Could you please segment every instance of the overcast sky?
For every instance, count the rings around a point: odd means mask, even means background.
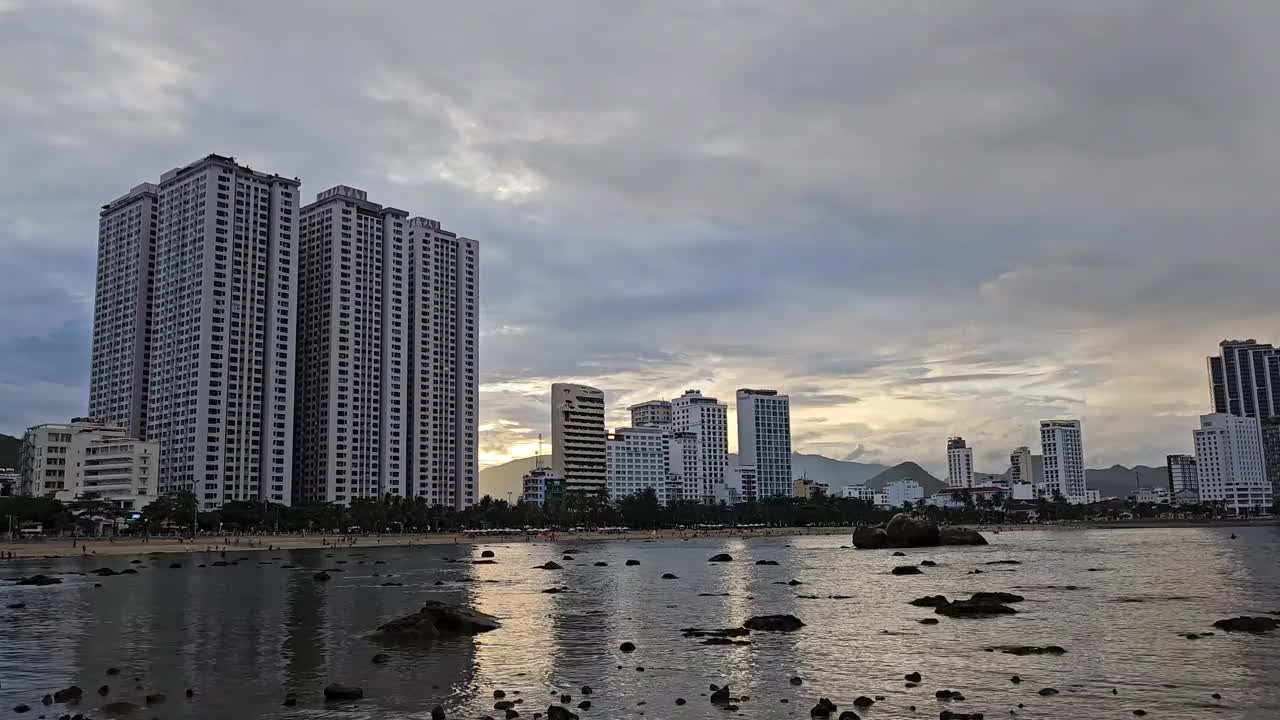
[[[947,435],[962,434],[977,448],[978,470],[1003,471],[1010,447],[1038,444],[1036,421],[1054,416],[1083,419],[1088,465],[1162,463],[1166,453],[1189,451],[1197,414],[1208,411],[1204,359],[1224,336],[1280,341],[1280,241],[1277,237],[1280,108],[1274,74],[1280,2],[1113,2],[621,2],[72,2],[0,0],[0,433],[85,412],[98,207],[135,185],[215,151],[259,169],[302,178],[304,197],[341,183],[481,241],[482,465],[532,453],[538,432],[549,433],[549,384],[562,379],[604,388],[613,425],[625,423],[625,404],[695,388],[731,401],[735,387],[775,387],[792,395],[794,447],[836,458],[890,463],[910,459],[941,473]]]

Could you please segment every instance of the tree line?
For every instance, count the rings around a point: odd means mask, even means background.
[[[485,497],[465,510],[428,505],[422,497],[408,499],[397,496],[353,500],[348,504],[308,503],[291,506],[247,501],[232,501],[213,511],[198,512],[195,497],[189,493],[161,496],[136,513],[121,511],[109,500],[88,498],[65,503],[48,497],[0,497],[0,532],[38,522],[46,533],[76,532],[89,535],[103,531],[137,533],[189,532],[194,522],[201,532],[452,532],[475,529],[551,529],[625,527],[640,530],[705,526],[763,525],[771,527],[867,525],[885,521],[897,512],[914,512],[943,524],[1011,524],[1035,521],[1062,522],[1176,515],[1193,518],[1210,518],[1225,514],[1218,505],[1172,507],[1111,501],[1089,505],[1070,505],[1063,498],[1041,499],[1032,503],[1007,503],[1004,497],[976,498],[962,491],[959,507],[938,507],[919,502],[884,510],[860,499],[834,497],[802,498],[780,497],[734,505],[676,502],[663,507],[651,489],[612,503],[600,495],[570,493],[562,502],[545,507]]]

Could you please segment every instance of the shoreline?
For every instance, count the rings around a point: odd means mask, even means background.
[[[192,542],[182,538],[165,537],[112,539],[70,539],[19,541],[0,541],[0,554],[14,553],[13,557],[0,559],[0,564],[37,559],[62,559],[78,557],[113,557],[129,555],[147,555],[306,550],[455,545],[453,546],[511,543],[562,543],[691,539],[715,539],[806,536],[811,535],[849,535],[853,528],[772,528],[734,531],[713,531],[703,532],[667,530],[654,532],[648,531],[559,533],[552,535],[506,535],[474,536],[461,533],[373,535],[283,535],[203,536]]]

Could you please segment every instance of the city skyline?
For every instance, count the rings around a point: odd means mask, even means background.
[[[940,474],[940,438],[961,434],[975,447],[975,468],[999,471],[1014,447],[1037,447],[1036,422],[1056,416],[1083,421],[1091,466],[1158,464],[1167,454],[1191,452],[1190,430],[1207,411],[1204,359],[1223,338],[1280,339],[1266,269],[1280,262],[1270,198],[1278,170],[1254,149],[1266,142],[1270,101],[1262,63],[1277,9],[1239,15],[1192,7],[1100,17],[1065,7],[1029,7],[1019,21],[983,8],[947,9],[910,17],[849,6],[822,24],[845,29],[838,37],[775,8],[709,9],[682,18],[682,31],[721,38],[713,48],[668,41],[671,16],[625,8],[622,19],[597,8],[540,8],[556,29],[530,43],[531,7],[489,18],[463,6],[440,11],[458,55],[427,67],[417,62],[427,11],[415,9],[355,39],[340,8],[310,8],[310,43],[288,61],[303,77],[276,75],[276,39],[289,36],[291,12],[263,9],[250,27],[212,9],[157,5],[138,12],[9,0],[0,4],[4,52],[41,62],[41,73],[4,73],[5,165],[23,169],[0,180],[0,308],[0,431],[17,436],[28,426],[87,413],[97,209],[146,177],[214,151],[304,180],[304,192],[350,183],[390,206],[419,209],[484,241],[480,384],[481,464],[534,454],[538,432],[546,432],[545,386],[566,379],[604,389],[610,427],[626,425],[625,406],[695,387],[729,402],[736,387],[778,387],[791,395],[794,450],[871,462],[915,461]],[[588,29],[623,22],[636,33],[604,40]],[[206,43],[188,43],[180,26],[198,23]],[[1187,77],[1234,77],[1231,89]],[[918,47],[917,64],[899,62],[903,46]],[[678,124],[663,110],[675,99],[683,108]],[[725,81],[746,72],[752,91]],[[843,67],[875,68],[850,81]],[[343,55],[318,51],[342,41]]]

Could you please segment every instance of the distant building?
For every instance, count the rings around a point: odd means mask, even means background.
[[[0,468],[0,497],[12,496],[17,494],[21,483],[21,474],[14,468]]]
[[[856,499],[870,503],[874,503],[875,495],[875,491],[865,485],[860,484],[856,485],[847,485],[842,488],[842,496],[847,499]]]
[[[914,479],[902,479],[897,481],[886,483],[883,489],[887,506],[895,508],[900,508],[907,502],[917,503],[923,500],[925,496],[923,487]]]
[[[1272,507],[1271,487],[1267,481],[1262,445],[1262,433],[1257,418],[1217,413],[1200,416],[1201,427],[1193,432],[1201,502],[1221,503],[1225,509],[1238,516],[1268,512]]]
[[[1044,464],[1044,478],[1041,495],[1050,498],[1059,494],[1071,503],[1088,503],[1085,475],[1084,455],[1080,420],[1045,420],[1040,422],[1041,447]]]
[[[1129,499],[1137,503],[1144,504],[1168,504],[1172,502],[1172,494],[1168,487],[1141,487],[1136,489]]]
[[[968,447],[964,438],[956,436],[948,439],[947,444],[948,475],[947,482],[950,487],[973,487],[974,483],[972,448]]]
[[[139,510],[158,496],[157,483],[160,452],[157,444],[131,438],[125,428],[86,418],[77,418],[69,423],[52,423],[33,426],[25,432],[20,452],[20,494],[39,497],[51,497],[63,501],[94,498],[108,500],[122,510]]]
[[[704,397],[699,390],[689,390],[672,401],[672,429],[674,433],[691,433],[693,443],[684,442],[681,473],[684,482],[683,499],[712,503],[725,494],[726,470],[728,461],[727,426],[727,406],[710,397]]]
[[[1034,484],[1026,482],[1017,482],[1015,483],[1010,483],[1008,498],[1015,501],[1034,501],[1040,497],[1039,488]]]
[[[1198,475],[1195,455],[1171,454],[1166,457],[1168,480],[1168,488],[1171,494],[1175,495],[1187,491],[1198,493]]]
[[[565,489],[565,477],[553,469],[544,467],[535,467],[523,476],[523,491],[521,499],[524,503],[540,507],[557,506],[563,501]]]
[[[1214,413],[1263,419],[1280,415],[1280,350],[1267,343],[1258,343],[1255,339],[1242,340],[1223,340],[1219,345],[1220,355],[1207,357],[1210,397]]]
[[[691,432],[672,432],[669,463],[670,471],[667,494],[669,501],[685,500],[703,502],[702,496],[696,493],[690,497],[685,495],[698,485],[694,477],[699,468],[698,459],[699,453],[698,434]]]
[[[829,496],[829,484],[805,478],[800,478],[793,481],[793,489],[792,496],[798,498],[811,499]]]
[[[670,401],[664,400],[651,400],[632,405],[628,408],[631,415],[631,426],[636,428],[645,427],[654,427],[670,429],[672,422],[672,406]]]
[[[1010,484],[1026,483],[1037,487],[1043,484],[1043,457],[1035,454],[1026,446],[1022,446],[1015,449],[1010,456]]]
[[[615,502],[625,497],[639,494],[647,490],[652,490],[661,504],[666,505],[668,501],[668,480],[671,475],[671,432],[659,427],[617,428],[606,441],[607,469],[607,488],[609,499]]]
[[[993,501],[999,498],[1010,499],[1010,490],[999,486],[989,485],[970,488],[949,487],[941,490],[927,498],[926,503],[933,506],[958,508],[965,506],[964,497],[966,492],[975,505],[981,499],[989,499]]]
[[[755,467],[738,464],[727,466],[726,483],[731,505],[743,502],[756,502],[759,498]]]
[[[754,467],[756,471],[758,494],[762,498],[792,495],[791,439],[790,426],[789,397],[774,390],[752,389],[739,389],[736,394],[738,451],[741,464]]]
[[[607,492],[607,462],[604,395],[599,389],[584,385],[556,382],[552,387],[552,430],[553,442],[552,467],[564,475],[567,491],[597,492],[602,495]]]
[[[1262,442],[1266,475],[1271,487],[1273,512],[1280,507],[1280,417],[1272,417],[1261,420]]]

